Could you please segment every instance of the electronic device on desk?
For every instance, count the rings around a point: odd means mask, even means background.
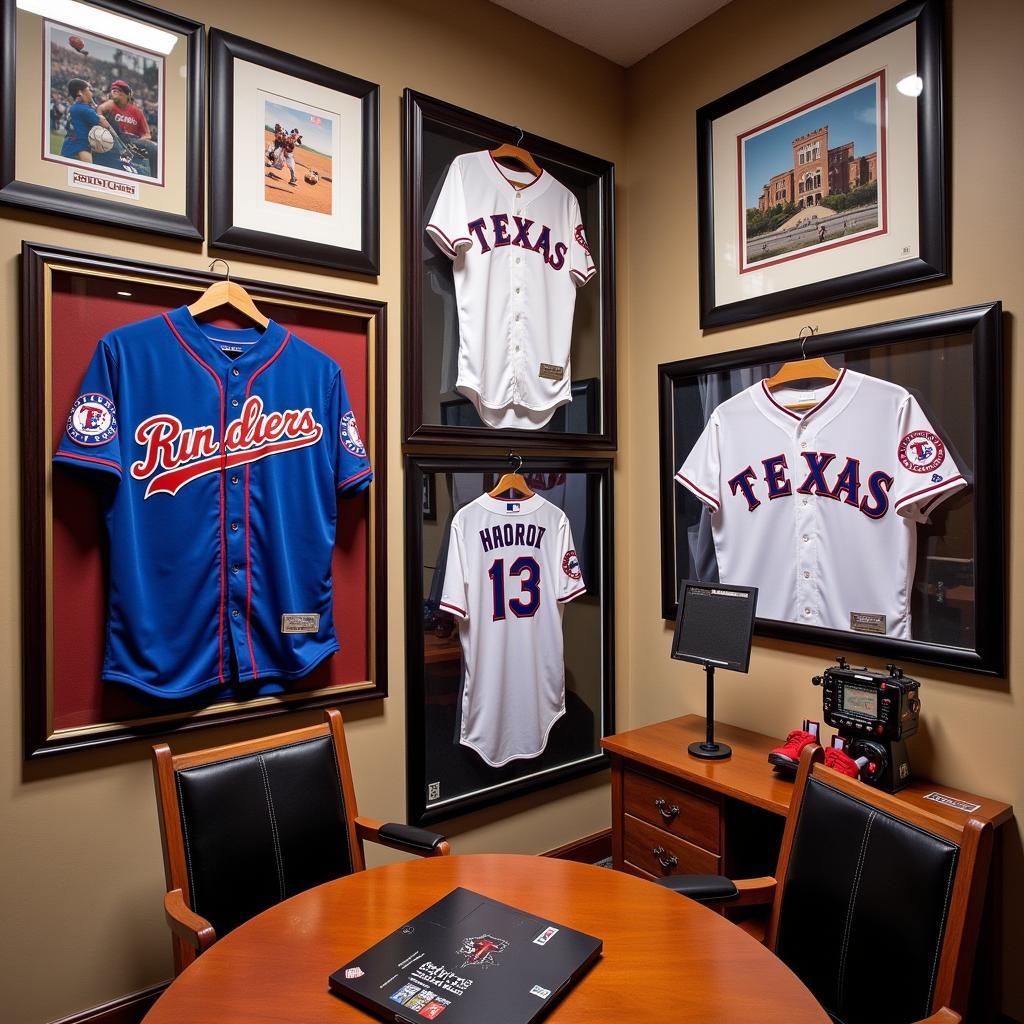
[[[725,759],[731,756],[732,750],[727,744],[717,743],[714,738],[714,673],[716,667],[742,672],[748,672],[758,588],[686,580],[681,584],[678,601],[678,609],[671,654],[672,658],[702,664],[706,673],[706,740],[689,744],[688,751],[691,756],[707,760]]]
[[[868,761],[861,768],[861,779],[869,785],[894,793],[905,787],[910,779],[910,762],[905,740],[917,731],[920,711],[919,682],[904,675],[903,670],[892,664],[886,666],[886,673],[851,667],[844,657],[838,657],[837,664],[811,680],[823,689],[823,710],[825,722],[836,729],[846,742],[846,751],[856,760],[863,757]]]

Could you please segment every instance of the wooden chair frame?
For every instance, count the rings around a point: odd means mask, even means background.
[[[808,780],[813,777],[840,792],[957,845],[960,849],[945,928],[930,1016],[922,1024],[957,1024],[966,1011],[971,981],[974,951],[977,943],[992,852],[994,831],[992,824],[970,816],[961,826],[908,805],[894,797],[825,767],[823,749],[815,744],[803,749],[782,841],[776,877],[743,880],[735,882],[739,895],[728,906],[771,904],[765,944],[775,953],[784,886],[787,877],[795,833]]]
[[[439,836],[430,850],[380,831],[387,828],[385,823],[358,815],[342,716],[338,708],[325,709],[325,722],[318,725],[227,745],[174,755],[166,743],[153,746],[154,772],[167,890],[164,900],[165,917],[171,930],[176,975],[217,940],[217,936],[211,923],[191,909],[188,877],[180,808],[175,780],[177,772],[203,765],[265,751],[303,741],[330,735],[333,743],[348,825],[348,839],[354,871],[365,870],[364,841],[422,855],[441,856],[451,854],[448,842]],[[421,830],[413,830],[427,838],[432,835]]]

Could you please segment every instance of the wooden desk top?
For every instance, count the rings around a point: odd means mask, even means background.
[[[732,756],[726,760],[704,761],[691,757],[686,750],[690,742],[705,740],[705,720],[703,716],[688,715],[604,738],[602,744],[609,754],[665,772],[681,779],[783,816],[788,813],[793,783],[772,770],[766,755],[784,741],[784,737],[774,738],[715,721],[715,741],[727,743],[732,749]],[[1012,807],[1008,804],[921,779],[915,779],[895,796],[911,805],[960,826],[971,816],[991,821],[996,828],[1012,818]],[[971,813],[925,799],[926,794],[935,793],[954,799],[981,806]]]
[[[358,873],[307,891],[264,912],[221,939],[175,980],[146,1016],[144,1024],[180,1024],[187,1021],[216,1021],[220,1024],[259,1024],[371,1021],[370,1015],[328,992],[328,974],[459,885],[603,938],[604,955],[546,1018],[553,1024],[592,1024],[599,1021],[658,1022],[689,1019],[707,1024],[745,1024],[753,1020],[784,1020],[789,1024],[828,1024],[828,1017],[801,982],[763,946],[724,918],[698,904],[631,875],[565,860],[511,855],[474,855],[407,861]],[[498,1013],[489,1024],[501,1024]]]

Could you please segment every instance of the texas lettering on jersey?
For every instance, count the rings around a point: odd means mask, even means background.
[[[477,239],[480,253],[488,253],[492,249],[511,245],[542,255],[546,264],[556,272],[564,267],[569,244],[557,241],[552,248],[552,229],[546,225],[541,226],[532,240],[530,234],[535,225],[533,220],[506,213],[499,213],[469,221],[467,229]],[[577,231],[582,235],[582,226]]]
[[[223,454],[215,426],[209,425],[187,428],[174,415],[158,414],[147,418],[136,428],[134,439],[144,449],[144,456],[130,466],[131,477],[140,481],[151,478],[145,492],[145,499],[160,493],[175,494],[189,482],[207,474],[249,463],[281,453],[316,444],[323,435],[323,426],[316,421],[311,408],[265,413],[262,399],[257,395],[245,400],[241,414],[225,428]]]
[[[865,495],[861,496],[861,462],[852,456],[846,458],[841,470],[833,476],[827,472],[837,457],[834,453],[807,451],[800,453],[805,463],[806,476],[801,484],[795,488],[795,493],[840,501],[857,509],[870,519],[882,519],[890,509],[888,493],[894,482],[893,476],[881,470],[869,473],[864,484]],[[764,475],[759,477],[751,465],[727,480],[730,492],[746,500],[748,511],[752,512],[763,504],[758,494],[764,494],[769,501],[794,495],[793,481],[790,477],[786,456],[780,454],[761,461]]]

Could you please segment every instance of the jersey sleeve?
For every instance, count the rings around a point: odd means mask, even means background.
[[[577,287],[581,287],[590,281],[596,274],[596,267],[586,237],[578,204],[574,197],[571,206],[571,220],[573,227],[573,235],[570,245],[570,276]]]
[[[919,522],[927,522],[930,512],[949,496],[965,486],[967,482],[949,450],[913,396],[908,395],[901,406],[897,441],[895,478],[891,491],[894,509],[898,514]]]
[[[444,583],[439,604],[440,609],[465,620],[469,620],[468,581],[466,560],[461,526],[457,521],[453,521],[450,533],[446,562]]]
[[[454,259],[463,251],[472,246],[472,240],[468,235],[468,218],[465,199],[465,189],[461,163],[457,158],[451,164],[433,210],[428,218],[427,233],[435,243],[449,258]]]
[[[337,431],[335,466],[336,489],[340,495],[348,497],[365,490],[373,479],[373,472],[368,460],[365,445],[359,432],[357,423],[348,398],[343,376],[339,369],[334,379],[329,407],[329,422]]]
[[[60,441],[54,457],[55,461],[110,474],[119,479],[123,476],[123,466],[117,405],[119,377],[117,361],[105,338],[98,345],[84,376],[80,393],[73,403]]]
[[[694,494],[697,499],[717,513],[721,506],[719,428],[717,416],[712,415],[704,430],[675,476],[675,480]]]
[[[582,575],[581,565],[576,551],[568,518],[564,514],[560,520],[558,538],[558,554],[559,564],[556,569],[557,589],[557,599],[560,604],[565,604],[586,593],[587,587]]]

